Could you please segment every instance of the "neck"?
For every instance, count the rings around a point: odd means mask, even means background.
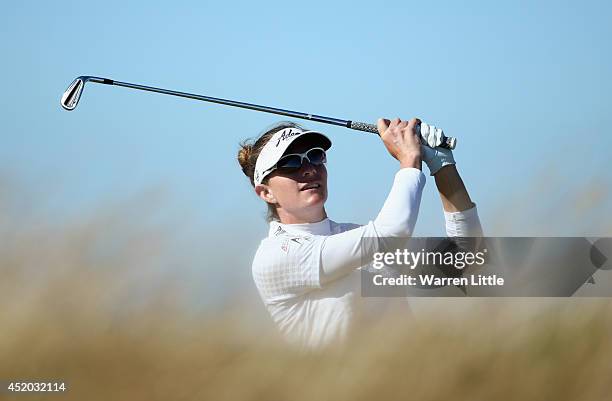
[[[327,214],[324,208],[317,211],[318,212],[308,213],[306,210],[299,214],[289,213],[282,209],[277,209],[279,217],[281,223],[286,224],[295,224],[316,223],[321,221],[327,218]]]

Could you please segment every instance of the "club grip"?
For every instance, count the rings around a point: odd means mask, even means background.
[[[355,122],[351,121],[349,127],[350,128],[356,130],[378,134],[378,130],[377,125],[360,122]],[[452,150],[456,148],[456,138],[443,136],[441,137],[442,143],[438,146],[440,147]],[[417,132],[420,136],[420,124],[417,127]]]

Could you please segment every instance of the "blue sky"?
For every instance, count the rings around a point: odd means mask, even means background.
[[[152,189],[167,195],[155,213],[182,216],[193,229],[239,240],[245,250],[238,263],[248,263],[260,239],[266,234],[263,203],[256,198],[235,159],[239,140],[256,135],[280,118],[276,116],[121,88],[89,85],[77,110],[65,113],[58,104],[61,93],[77,75],[91,75],[347,119],[375,122],[378,117],[419,117],[460,140],[454,157],[488,232],[506,235],[572,235],[608,233],[611,226],[609,188],[612,182],[609,166],[612,85],[611,10],[610,2],[367,2],[130,2],[38,2],[5,3],[0,19],[3,87],[5,95],[0,98],[0,175],[20,183],[56,220],[77,215]],[[333,220],[364,223],[374,218],[385,198],[397,167],[376,136],[338,127],[302,121],[309,128],[325,131],[335,142],[329,156],[330,196],[326,209]],[[429,178],[417,227],[420,235],[443,235],[443,217],[433,180]]]

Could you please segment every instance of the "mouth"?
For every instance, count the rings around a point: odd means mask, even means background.
[[[302,191],[313,189],[316,189],[321,188],[321,184],[317,183],[310,183],[305,185],[299,190]]]

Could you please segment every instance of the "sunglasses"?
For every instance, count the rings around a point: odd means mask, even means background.
[[[269,171],[279,170],[280,172],[287,173],[294,172],[300,169],[305,158],[310,164],[317,166],[322,165],[326,163],[326,153],[324,149],[319,147],[315,148],[312,148],[303,153],[299,153],[287,154],[280,158],[274,167]]]

